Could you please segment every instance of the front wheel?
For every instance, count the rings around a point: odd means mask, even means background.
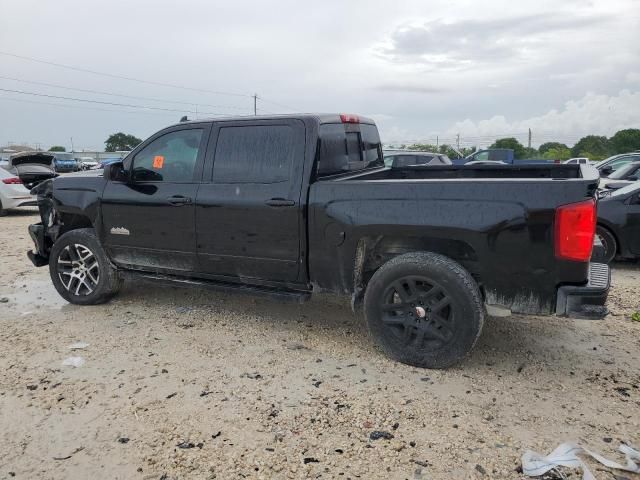
[[[462,360],[472,349],[480,335],[485,317],[485,311],[479,289],[475,281],[465,269],[453,260],[439,254],[423,252],[405,254],[392,259],[377,270],[369,282],[365,295],[364,307],[370,333],[375,341],[388,356],[403,363],[424,368],[446,368]]]
[[[108,260],[92,229],[78,229],[66,233],[59,238],[53,246],[50,253],[49,266],[51,278],[56,289],[61,296],[70,303],[82,305],[93,305],[106,302],[118,292],[120,284],[120,279],[118,273]]]

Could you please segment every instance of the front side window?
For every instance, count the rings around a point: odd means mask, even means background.
[[[487,151],[483,151],[474,156],[473,160],[478,161],[484,161],[489,160],[489,153],[491,153]]]
[[[168,133],[154,140],[134,156],[132,169],[133,181],[172,182],[192,182],[198,156],[203,130],[199,129],[186,129]]]
[[[289,125],[261,125],[259,126],[233,126],[220,128],[215,153],[213,172],[213,181],[217,183],[261,183],[265,184],[285,182],[290,180],[290,169],[293,163],[295,148],[295,132]]]

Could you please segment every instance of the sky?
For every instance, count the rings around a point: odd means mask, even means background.
[[[150,1],[0,0],[0,144],[19,143],[72,146],[76,149],[102,149],[109,134],[120,131],[144,138],[187,115],[191,118],[253,114],[253,94],[257,94],[258,113],[329,112],[357,113],[375,118],[385,143],[429,142],[452,143],[460,136],[460,146],[489,145],[496,137],[515,136],[524,142],[531,128],[533,145],[556,140],[572,144],[585,134],[611,135],[621,128],[640,128],[640,0],[541,0],[522,2],[499,0],[395,0],[324,0],[320,2],[238,0],[221,2],[216,0]]]

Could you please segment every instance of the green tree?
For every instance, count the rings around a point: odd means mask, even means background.
[[[132,135],[120,132],[110,135],[105,142],[106,147],[105,148],[105,152],[126,151],[131,150],[135,147],[142,142],[142,140]]]
[[[524,146],[524,151],[521,157],[518,158],[525,159],[530,159],[534,158],[539,157],[539,152],[535,148],[525,147]]]
[[[571,151],[573,157],[587,157],[591,159],[595,157],[602,158],[608,156],[610,149],[609,142],[605,136],[588,135],[582,138],[572,147]],[[591,156],[587,156],[588,152]]]
[[[52,152],[66,152],[66,148],[63,146],[59,146],[55,145],[57,146],[53,146],[47,151]]]
[[[565,144],[557,142],[547,142],[542,144],[541,144],[539,148],[538,149],[539,153],[544,156],[544,154],[548,151],[552,149],[568,149],[569,147]],[[548,157],[543,157],[546,158]]]
[[[511,137],[496,140],[489,148],[493,149],[497,148],[506,149],[511,149],[514,151],[514,155],[516,159],[521,159],[526,157],[527,153],[524,146],[515,138]]]
[[[640,150],[640,129],[625,129],[617,132],[609,139],[610,153],[615,154],[620,154]]]
[[[567,160],[572,157],[571,150],[566,146],[562,146],[560,143],[560,146],[548,149],[543,154],[543,158],[547,159],[558,160]]]

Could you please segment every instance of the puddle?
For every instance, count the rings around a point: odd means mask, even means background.
[[[4,306],[11,309],[15,313],[19,313],[23,315],[27,315],[39,309],[52,309],[59,310],[68,304],[56,291],[50,279],[38,281],[28,281],[22,286],[17,286],[13,288],[13,292],[9,293],[5,291],[0,292],[0,297],[8,298],[9,302],[0,304],[0,309]]]

